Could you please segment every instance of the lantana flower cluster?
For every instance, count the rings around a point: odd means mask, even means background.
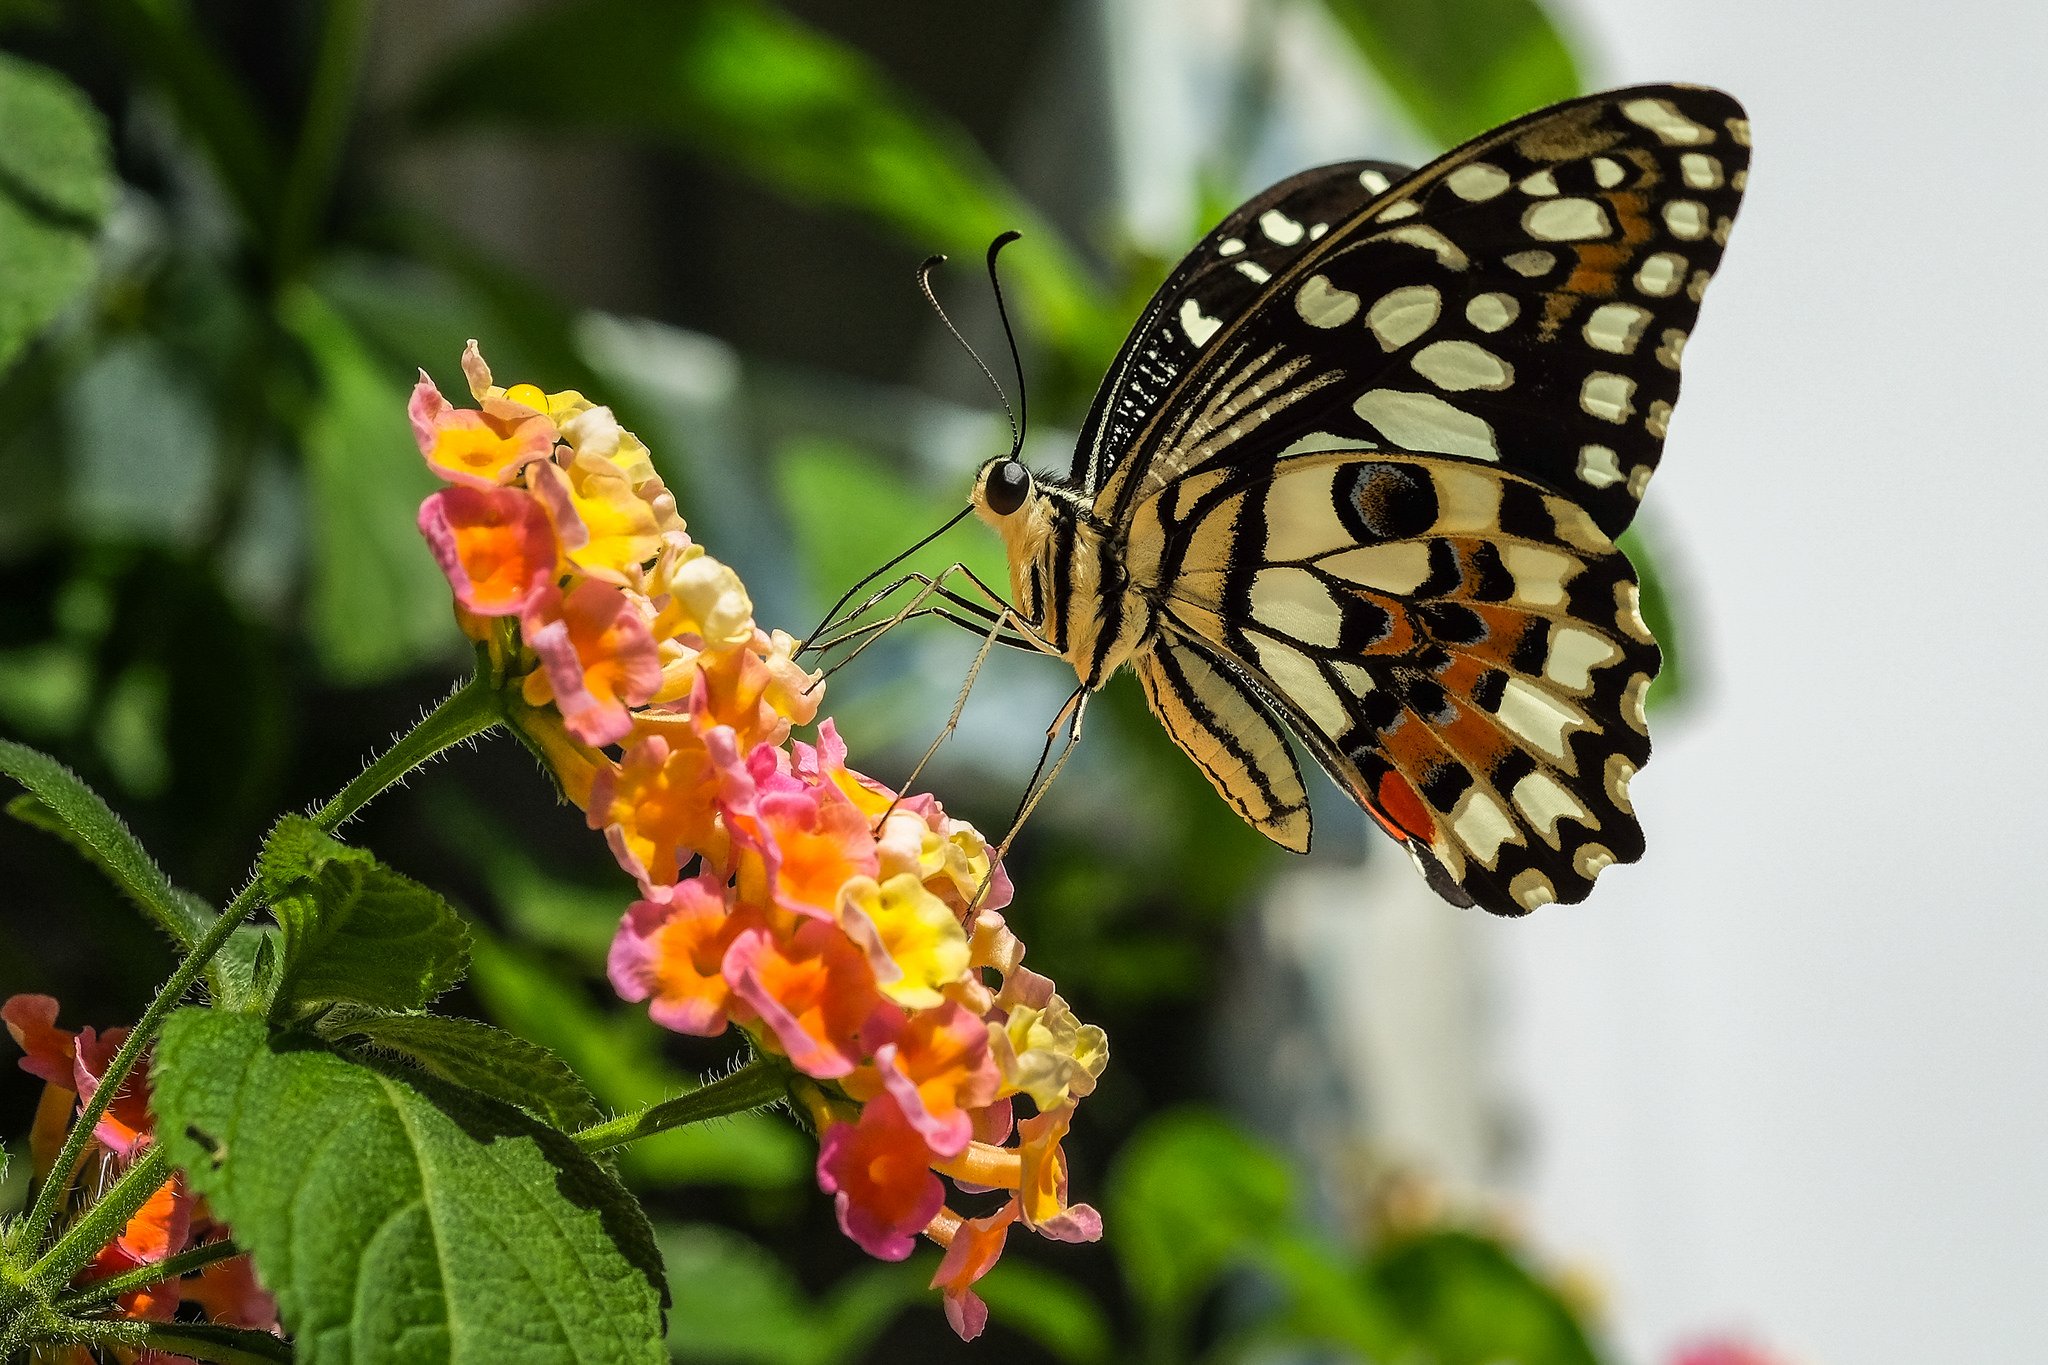
[[[49,1179],[75,1115],[98,1091],[99,1081],[129,1031],[124,1028],[67,1030],[57,1027],[60,1003],[48,995],[18,994],[0,1004],[0,1019],[23,1053],[20,1068],[45,1082],[30,1137],[30,1157],[36,1181]],[[184,1252],[228,1237],[229,1233],[186,1188],[182,1176],[173,1174],[148,1198],[114,1238],[73,1279],[79,1288],[163,1262]],[[169,1277],[120,1294],[112,1306],[118,1315],[135,1321],[170,1321],[182,1307],[196,1305],[210,1323],[277,1331],[277,1305],[256,1280],[247,1255],[214,1261],[191,1275]],[[147,1060],[130,1073],[97,1123],[80,1165],[68,1175],[77,1208],[88,1204],[144,1153],[154,1139]],[[84,1346],[72,1346],[56,1358],[66,1365],[91,1365],[95,1357]],[[151,1350],[140,1354],[151,1365],[191,1365],[189,1358]]]
[[[715,1037],[734,1024],[800,1075],[791,1089],[820,1134],[817,1174],[846,1234],[877,1258],[903,1259],[922,1233],[947,1249],[935,1279],[955,1329],[969,1339],[981,1332],[987,1310],[970,1287],[994,1265],[1015,1222],[1055,1240],[1088,1241],[1101,1235],[1095,1210],[1069,1201],[1062,1138],[1107,1061],[1103,1031],[1080,1023],[1049,979],[1022,966],[1024,947],[1002,918],[1013,888],[982,834],[927,794],[902,795],[847,766],[847,748],[829,718],[806,743],[791,732],[818,719],[823,679],[799,666],[797,640],[759,628],[740,578],[694,543],[641,442],[582,394],[498,387],[472,341],[462,360],[476,409],[452,407],[423,372],[409,410],[427,464],[450,485],[424,501],[418,522],[452,586],[460,620],[519,698],[510,718],[639,885],[609,954],[609,976],[618,993],[676,1032]],[[1001,1201],[978,1218],[953,1210],[944,1176],[958,1194]]]

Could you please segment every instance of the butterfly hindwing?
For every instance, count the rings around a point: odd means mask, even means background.
[[[1634,576],[1625,558],[1583,509],[1532,481],[1489,466],[1399,451],[1305,453],[1212,480],[1170,517],[1136,523],[1130,555],[1151,558],[1163,589],[1164,636],[1189,635],[1239,669],[1275,703],[1333,776],[1433,873],[1495,913],[1520,914],[1545,902],[1582,900],[1602,867],[1639,858],[1644,844],[1626,790],[1649,750],[1642,703],[1660,658],[1639,613]]]
[[[1107,460],[1096,515],[1117,524],[1180,476],[1219,466],[1260,464],[1291,448],[1390,447],[1479,460],[1531,476],[1579,502],[1611,537],[1628,524],[1659,457],[1679,382],[1679,365],[1706,284],[1717,267],[1747,177],[1748,127],[1739,104],[1716,90],[1660,85],[1606,93],[1556,106],[1473,140],[1372,198],[1274,271],[1257,296],[1210,330],[1131,440],[1127,458]]]
[[[1190,641],[1163,640],[1136,659],[1135,669],[1150,708],[1176,743],[1243,819],[1275,842],[1295,852],[1307,852],[1311,827],[1307,795],[1283,729],[1257,694],[1232,667]]]

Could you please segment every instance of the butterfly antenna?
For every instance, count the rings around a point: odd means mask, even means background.
[[[840,612],[857,593],[887,572],[938,539],[967,517],[974,510],[969,506],[958,511],[939,527],[858,580],[843,593],[803,642],[796,652],[799,656],[813,649],[820,636],[835,620]]]
[[[948,259],[942,255],[934,255],[923,262],[917,270],[918,284],[927,301],[953,337],[976,363],[995,390],[1003,407],[1013,435],[1013,451],[1022,447],[1018,418],[1003,387],[988,365],[955,325],[937,298],[931,283],[931,273]]]
[[[1007,311],[998,271],[998,257],[1003,248],[1021,237],[1021,233],[1009,229],[997,237],[988,248],[987,267],[995,301],[1008,345],[1018,388],[1018,415],[1013,424],[1013,445],[1009,456],[1014,459],[1021,453],[1028,426],[1028,392],[1022,368],[1020,353]]]

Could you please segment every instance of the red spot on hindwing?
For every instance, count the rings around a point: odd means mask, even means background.
[[[1377,788],[1377,803],[1380,808],[1374,815],[1385,815],[1381,823],[1390,825],[1389,832],[1398,838],[1418,840],[1426,845],[1433,841],[1435,829],[1434,819],[1420,796],[1409,783],[1396,772],[1388,771],[1380,777]]]

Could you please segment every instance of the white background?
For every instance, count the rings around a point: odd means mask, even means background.
[[[1589,905],[1545,911],[1490,935],[1509,996],[1504,1042],[1533,1140],[1525,1180],[1542,1242],[1600,1265],[1627,1345],[1646,1360],[1703,1326],[1744,1327],[1826,1365],[2033,1362],[2048,1359],[2048,807],[2044,680],[2048,680],[2048,480],[2043,371],[2048,314],[2048,7],[2031,3],[1822,5],[1581,0],[1570,9],[1595,84],[1677,79],[1723,86],[1749,105],[1757,147],[1747,203],[1687,354],[1686,388],[1649,503],[1694,591],[1710,694],[1658,733],[1658,755],[1633,788],[1651,845],[1644,863],[1610,873]]]

